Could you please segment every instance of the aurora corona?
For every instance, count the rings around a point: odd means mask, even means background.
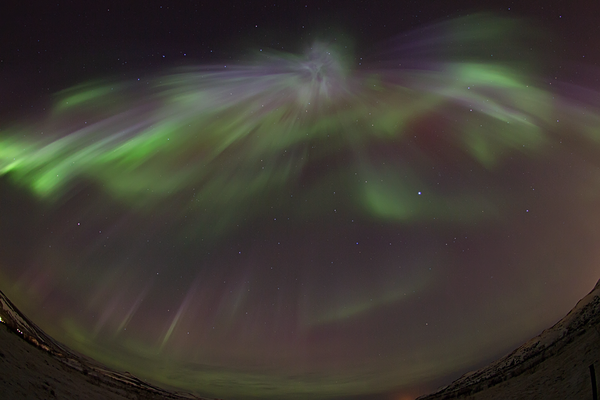
[[[395,39],[361,62],[333,40],[313,43],[303,55],[263,51],[252,62],[182,68],[158,75],[123,81],[111,79],[84,83],[54,94],[52,108],[35,120],[3,122],[0,134],[0,176],[15,187],[21,187],[52,210],[68,209],[63,228],[53,228],[53,243],[35,251],[44,273],[7,267],[0,281],[15,281],[20,289],[36,287],[37,304],[58,291],[65,304],[45,317],[57,321],[56,332],[73,347],[102,360],[112,353],[111,363],[164,384],[225,396],[285,398],[332,397],[381,391],[430,381],[504,349],[493,346],[500,337],[515,341],[530,328],[524,314],[485,337],[467,339],[459,329],[440,329],[435,344],[413,346],[409,319],[392,334],[366,321],[374,315],[385,315],[387,321],[413,307],[450,273],[435,273],[437,267],[459,265],[463,254],[432,251],[434,245],[472,238],[470,233],[505,224],[533,194],[500,182],[501,177],[534,160],[559,160],[566,152],[559,146],[566,137],[571,151],[600,152],[600,109],[597,92],[574,85],[548,85],[536,68],[536,60],[513,39],[520,33],[528,37],[522,23],[479,14],[433,26]],[[510,304],[490,310],[474,304],[461,325],[474,327],[488,315],[509,315],[522,304],[517,293]],[[403,228],[411,232],[397,241],[425,237],[422,244],[391,251]],[[599,194],[589,186],[599,178],[597,173],[588,181],[571,183],[595,200]],[[302,244],[302,250],[273,250],[288,243]],[[247,232],[259,232],[254,246],[244,242]],[[170,299],[162,312],[155,312],[158,297]],[[363,269],[343,269],[354,260],[363,260]],[[326,250],[331,243],[343,248],[333,256]],[[453,173],[454,181],[444,184],[439,177]],[[391,343],[382,359],[379,342]],[[262,224],[294,223],[294,229]],[[93,225],[85,236],[73,230]],[[508,273],[519,275],[524,261]],[[382,237],[381,243],[368,245],[370,239]],[[324,220],[325,228],[309,228]],[[425,229],[443,227],[433,235]]]

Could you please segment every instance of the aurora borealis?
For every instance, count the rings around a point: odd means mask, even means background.
[[[126,77],[98,77],[52,92],[48,107],[31,116],[0,121],[0,286],[16,304],[46,331],[73,349],[157,384],[224,399],[413,398],[507,352],[561,318],[594,284],[600,275],[598,241],[600,237],[600,101],[598,82],[560,80],[545,73],[546,54],[534,46],[548,35],[529,20],[482,13],[426,24],[373,46],[370,56],[357,56],[349,39],[310,40],[300,52],[259,48],[243,60],[180,66]],[[588,64],[577,69],[596,77],[599,71]]]

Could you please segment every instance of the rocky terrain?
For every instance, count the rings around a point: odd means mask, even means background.
[[[600,280],[591,292],[581,300],[577,304],[565,317],[553,326],[527,342],[506,356],[481,369],[466,374],[449,385],[440,389],[436,393],[420,397],[417,400],[466,399],[478,400],[543,399],[547,400],[582,399],[594,400],[593,379],[597,381],[598,371],[600,367]]]

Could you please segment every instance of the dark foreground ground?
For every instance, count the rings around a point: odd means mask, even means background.
[[[593,376],[598,380],[600,365],[600,280],[593,291],[581,300],[571,312],[555,325],[529,341],[510,354],[479,370],[467,374],[433,394],[422,396],[419,400],[467,399],[472,400],[515,400],[519,399],[542,400],[562,400],[571,399],[600,400],[593,397],[592,366],[594,371]],[[123,399],[202,399],[188,394],[169,392],[148,384],[127,373],[113,371],[96,362],[74,352],[49,337],[27,318],[0,292],[0,362],[0,399],[80,399],[84,400]]]
[[[80,399],[84,400],[125,399],[188,399],[193,397],[183,397],[158,390],[154,391],[137,387],[97,373],[91,370],[80,371],[59,360],[46,351],[26,341],[17,334],[9,330],[8,326],[4,325],[0,327],[0,399],[14,400],[27,399]]]
[[[186,399],[207,400],[185,393],[173,393],[151,385],[126,372],[114,371],[95,361],[73,351],[50,337],[19,311],[0,290],[0,356],[0,400],[44,399],[103,400],[142,399],[154,400],[161,399],[181,400]]]

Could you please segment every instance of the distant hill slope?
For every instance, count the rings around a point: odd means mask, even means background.
[[[593,400],[592,379],[590,366],[594,366],[596,380],[600,383],[598,379],[600,367],[600,280],[593,290],[586,296],[561,320],[553,326],[527,342],[508,355],[481,369],[466,374],[449,385],[440,389],[436,393],[419,397],[418,400],[433,400],[456,399],[485,400],[537,399],[550,400],[580,399]]]
[[[7,297],[0,290],[0,319],[4,326],[0,326],[0,399],[20,400],[25,399],[69,399],[102,400],[143,399],[155,400],[162,399],[204,399],[188,394],[170,392],[146,383],[130,374],[114,371],[95,361],[73,351],[54,340],[21,313]]]

